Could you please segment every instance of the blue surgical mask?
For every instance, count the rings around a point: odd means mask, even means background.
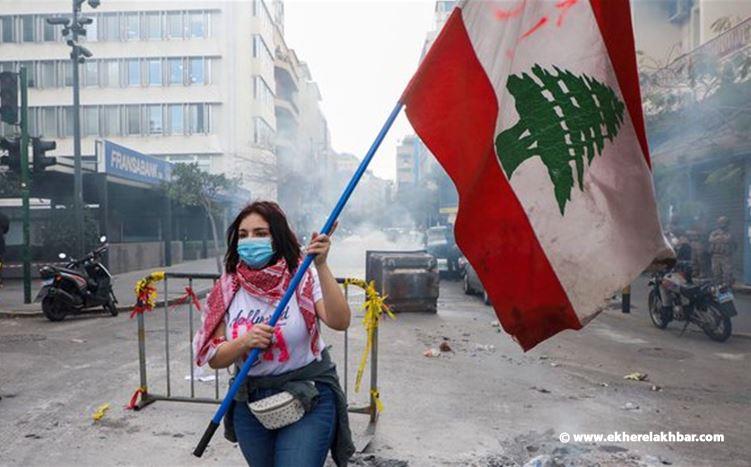
[[[252,269],[260,269],[266,266],[274,255],[274,251],[271,238],[269,237],[257,237],[255,238],[243,238],[238,241],[237,250],[239,256],[242,261]]]

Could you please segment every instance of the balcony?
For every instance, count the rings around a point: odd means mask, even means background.
[[[294,101],[290,99],[286,99],[282,97],[277,96],[275,99],[275,109],[278,119],[282,119],[287,118],[292,120],[296,124],[298,121],[299,123],[300,113],[299,109]]]
[[[277,87],[285,90],[289,92],[298,92],[299,88],[298,84],[299,78],[293,66],[290,58],[277,49],[274,60],[274,71]]]

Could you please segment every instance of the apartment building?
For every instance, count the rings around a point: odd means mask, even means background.
[[[275,107],[275,19],[283,9],[282,2],[252,1],[147,1],[104,0],[98,8],[92,9],[84,2],[83,15],[93,19],[82,42],[94,55],[80,66],[82,151],[85,156],[93,156],[96,138],[104,138],[135,150],[174,162],[196,162],[206,170],[239,178],[243,187],[250,190],[254,197],[276,198]],[[55,156],[64,157],[73,155],[73,134],[70,49],[65,43],[59,27],[46,24],[47,17],[70,15],[70,2],[65,0],[22,2],[11,0],[0,0],[0,70],[16,71],[23,65],[29,70],[30,84],[29,96],[31,133],[58,141]],[[6,134],[11,130],[4,124],[0,131]]]

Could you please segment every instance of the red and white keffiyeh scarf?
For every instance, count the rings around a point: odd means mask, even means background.
[[[207,304],[202,315],[202,325],[194,337],[193,344],[196,366],[203,366],[213,357],[218,347],[227,338],[211,338],[218,326],[222,324],[224,316],[237,292],[242,288],[253,297],[269,301],[275,306],[283,296],[290,283],[292,276],[284,259],[280,259],[276,264],[259,270],[250,269],[241,260],[234,274],[225,272],[216,283],[206,299]],[[311,338],[311,351],[317,358],[320,354],[318,328],[316,324],[316,314],[313,296],[313,274],[308,270],[297,289],[295,295],[301,313]]]

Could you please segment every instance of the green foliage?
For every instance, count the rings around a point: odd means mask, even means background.
[[[20,179],[15,173],[11,172],[0,173],[0,197],[20,197],[21,195]]]
[[[611,88],[585,75],[577,76],[569,71],[554,67],[556,73],[552,73],[535,64],[531,71],[543,85],[539,85],[529,74],[511,75],[507,83],[508,91],[514,96],[516,109],[520,118],[516,125],[500,133],[496,139],[496,151],[506,174],[510,180],[514,172],[523,162],[533,157],[540,157],[553,183],[555,196],[562,216],[566,205],[571,198],[571,191],[574,185],[574,167],[579,189],[583,191],[583,177],[585,165],[590,165],[596,155],[601,155],[606,139],[611,142],[616,137],[623,122],[625,106]]]
[[[72,206],[68,206],[63,209],[53,209],[49,211],[49,215],[44,221],[40,222],[36,233],[45,250],[45,255],[50,259],[55,259],[57,254],[63,252],[69,255],[74,255],[78,247],[75,216]],[[99,243],[99,228],[96,220],[89,211],[84,210],[84,247],[86,252],[93,250]]]
[[[220,192],[227,192],[237,185],[237,181],[229,179],[223,174],[211,174],[200,169],[197,163],[176,164],[172,171],[172,180],[165,184],[167,195],[176,202],[184,206],[201,206],[208,210],[214,208],[213,204],[216,197]]]

